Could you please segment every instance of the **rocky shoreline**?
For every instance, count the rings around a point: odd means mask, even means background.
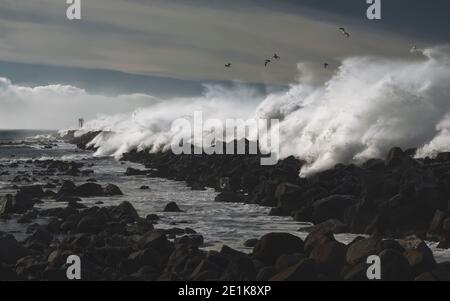
[[[433,241],[440,241],[440,248],[449,248],[450,220],[450,153],[441,153],[436,158],[414,159],[412,150],[404,151],[399,148],[394,148],[389,151],[386,160],[372,159],[359,166],[338,164],[332,169],[321,172],[307,178],[300,178],[298,175],[303,162],[293,157],[289,157],[272,166],[260,166],[260,155],[231,156],[225,155],[175,155],[170,152],[150,154],[146,151],[133,151],[123,155],[123,160],[141,163],[146,166],[148,170],[128,171],[155,176],[184,181],[193,189],[211,187],[221,192],[215,200],[222,202],[241,202],[271,207],[270,215],[291,216],[297,221],[314,223],[318,227],[326,227],[335,234],[346,232],[360,234],[375,235],[392,238],[400,238],[411,235]]]
[[[79,185],[67,180],[61,180],[66,176],[86,175],[90,168],[82,163],[52,160],[42,161],[31,160],[0,167],[0,173],[5,173],[7,169],[24,168],[30,172],[21,172],[20,177],[11,178],[11,188],[17,192],[0,198],[0,219],[14,219],[28,225],[26,240],[19,242],[10,234],[0,232],[0,280],[66,280],[67,259],[68,255],[78,255],[82,261],[82,280],[257,280],[261,281],[318,280],[367,280],[366,273],[368,266],[366,260],[369,255],[380,255],[383,280],[450,280],[450,262],[436,263],[431,251],[423,239],[440,239],[440,247],[446,247],[450,225],[448,209],[450,159],[446,153],[434,159],[415,160],[406,152],[393,148],[385,161],[372,159],[360,167],[340,165],[307,179],[298,178],[298,172],[303,163],[295,158],[288,158],[273,166],[259,166],[259,155],[239,156],[215,156],[189,155],[175,156],[169,153],[149,154],[145,152],[130,152],[122,159],[145,164],[146,169],[128,169],[126,173],[162,177],[184,181],[194,189],[213,187],[219,191],[216,201],[253,203],[273,207],[270,214],[289,215],[298,220],[315,222],[305,240],[287,233],[269,233],[256,240],[249,240],[244,243],[253,249],[249,255],[225,246],[219,251],[202,251],[203,237],[193,229],[185,228],[157,229],[158,215],[139,216],[129,201],[116,206],[107,206],[108,196],[121,194],[120,188],[112,184],[101,186],[93,178]],[[346,231],[370,234],[366,237],[358,237],[346,245],[336,240],[334,234]],[[88,207],[80,203],[81,199],[100,195],[105,198],[104,204]],[[50,209],[38,209],[33,206],[46,199],[61,202],[61,206]],[[38,216],[49,220],[44,226],[33,222]],[[165,210],[180,210],[174,202],[167,205]],[[83,148],[88,138],[78,138],[78,146]],[[36,178],[49,181],[44,185],[35,185]]]

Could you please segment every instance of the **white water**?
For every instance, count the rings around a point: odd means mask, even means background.
[[[417,156],[432,156],[441,151],[450,151],[450,47],[438,47],[425,50],[419,54],[406,53],[404,61],[374,57],[355,57],[344,59],[336,72],[324,83],[316,84],[313,73],[302,74],[304,65],[299,64],[300,80],[286,92],[271,94],[264,97],[240,84],[229,90],[219,87],[209,87],[204,97],[189,99],[176,99],[169,102],[162,102],[140,109],[129,115],[106,116],[90,121],[79,134],[92,130],[114,131],[116,134],[100,135],[91,143],[99,148],[96,154],[100,156],[109,155],[117,157],[133,148],[141,149],[151,147],[153,151],[169,148],[173,140],[181,134],[190,138],[192,134],[184,128],[171,129],[171,124],[175,119],[188,116],[192,118],[194,111],[201,110],[205,119],[248,118],[280,119],[280,125],[275,130],[279,130],[281,158],[293,155],[308,161],[301,171],[303,176],[332,167],[337,163],[361,162],[370,158],[383,157],[389,148],[396,146],[404,148],[419,147]]]

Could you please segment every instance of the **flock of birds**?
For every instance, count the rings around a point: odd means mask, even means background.
[[[264,64],[265,68],[266,67],[273,61],[271,60],[278,60],[281,58],[280,57],[277,53],[273,53],[275,54],[270,58],[265,59]],[[422,53],[422,50],[420,49],[415,45],[413,45],[409,52],[413,54]],[[345,38],[350,38],[350,34],[344,27],[340,27],[339,30]],[[228,63],[224,65],[227,68],[231,68],[232,64],[233,63]],[[330,66],[329,65],[326,61],[323,66],[324,66],[324,69],[326,69]]]

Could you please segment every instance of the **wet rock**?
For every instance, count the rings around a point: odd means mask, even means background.
[[[175,239],[174,243],[177,244],[185,244],[197,247],[199,247],[203,246],[204,242],[204,239],[202,235],[197,234],[194,234],[190,235],[185,235],[181,237]]]
[[[255,247],[259,240],[257,239],[249,239],[244,242],[244,246],[247,247],[251,248]]]
[[[314,263],[311,259],[303,259],[302,261],[295,265],[277,274],[270,279],[270,281],[312,281],[317,280],[317,276]]]
[[[76,187],[76,186],[73,181],[68,180],[64,180],[58,192],[57,193],[57,197],[60,197],[64,195],[67,196],[72,196]]]
[[[25,241],[25,244],[29,246],[35,243],[41,243],[47,246],[53,241],[53,234],[48,231],[43,227],[38,227],[34,232],[33,234],[28,237]]]
[[[147,171],[143,170],[141,170],[129,167],[129,169],[128,167],[125,173],[125,175],[129,176],[142,175],[146,175],[147,173]]]
[[[291,254],[284,254],[279,257],[276,261],[274,266],[277,272],[279,272],[283,271],[305,259],[307,257],[303,254],[299,253],[295,253]]]
[[[299,231],[307,231],[311,232],[318,231],[323,231],[330,232],[334,234],[338,234],[347,232],[348,230],[348,226],[342,222],[336,219],[330,219],[311,227],[304,227],[299,229]]]
[[[414,274],[413,270],[408,263],[405,257],[400,253],[390,249],[382,251],[379,255],[381,264],[381,277],[383,281],[412,281],[414,278]]]
[[[38,211],[36,210],[30,210],[23,215],[16,221],[21,224],[27,223],[31,223],[38,215]]]
[[[119,187],[113,184],[108,184],[103,190],[104,195],[108,196],[112,196],[123,195],[123,194]]]
[[[86,183],[76,187],[73,192],[74,197],[75,196],[82,197],[89,197],[102,196],[104,195],[104,191],[101,185],[94,183]]]
[[[111,208],[111,215],[116,219],[121,220],[125,220],[129,222],[133,222],[138,220],[139,216],[136,210],[130,202],[126,201],[122,202],[118,206]]]
[[[328,275],[338,275],[346,263],[346,255],[347,247],[343,244],[339,242],[330,240],[320,244],[315,247],[310,253],[309,258],[313,259],[316,264],[318,268],[323,274]]]
[[[9,263],[14,263],[20,258],[27,256],[30,252],[23,246],[19,243],[17,241],[12,235],[7,234],[3,232],[0,232],[0,262]]]
[[[270,264],[274,264],[278,257],[284,254],[302,253],[304,247],[304,243],[300,238],[288,233],[270,233],[261,237],[257,244],[255,246],[253,250],[253,257],[265,263]]]
[[[380,239],[376,237],[370,237],[358,241],[354,243],[349,246],[346,255],[346,259],[349,264],[352,265],[361,261],[365,261],[369,255],[378,255],[379,251]]]
[[[31,185],[29,186],[23,186],[19,188],[18,194],[22,194],[26,195],[30,198],[40,198],[44,196],[45,195],[41,185]]]
[[[241,203],[245,202],[245,196],[244,196],[241,194],[233,192],[223,191],[225,192],[222,192],[215,197],[215,201],[218,202]]]
[[[415,236],[411,236],[398,241],[402,246],[407,250],[403,253],[412,268],[415,276],[417,276],[425,272],[430,272],[436,265],[432,252],[424,241]]]
[[[318,224],[324,222],[328,220],[333,219],[343,220],[345,211],[347,208],[355,204],[357,201],[353,196],[343,195],[333,195],[314,202],[312,210],[312,219],[313,223]]]
[[[77,227],[77,231],[83,233],[96,233],[100,231],[101,231],[104,226],[104,224],[97,218],[93,216],[85,216],[78,222]]]
[[[172,202],[168,203],[165,207],[163,211],[166,212],[180,212],[182,211],[175,202]]]

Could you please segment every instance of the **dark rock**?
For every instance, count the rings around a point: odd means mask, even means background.
[[[78,231],[82,233],[96,233],[100,231],[101,231],[104,226],[104,224],[97,218],[93,216],[85,216],[78,222],[77,227],[77,231]]]
[[[215,201],[218,202],[241,203],[245,202],[245,196],[241,194],[233,192],[223,191],[225,192],[222,192],[215,197]]]
[[[352,265],[361,261],[365,261],[370,255],[378,255],[379,251],[380,239],[375,237],[371,237],[364,239],[360,240],[350,245],[347,250],[346,259],[349,264]]]
[[[323,231],[330,232],[334,234],[338,234],[347,232],[349,230],[348,229],[347,225],[336,219],[331,219],[311,227],[308,227],[300,228],[299,231],[307,231],[311,232],[318,231]]]
[[[319,270],[326,275],[338,275],[346,263],[346,255],[347,247],[343,244],[339,242],[335,241],[327,241],[323,243],[316,246],[310,253],[309,257],[315,261]]]
[[[119,187],[115,185],[111,184],[107,184],[103,191],[104,195],[108,196],[112,196],[123,195],[123,194]]]
[[[432,252],[429,248],[425,242],[415,236],[411,236],[398,241],[406,250],[404,253],[404,255],[409,263],[413,271],[415,276],[417,276],[425,272],[431,272],[436,265]]]
[[[312,219],[313,223],[318,224],[324,222],[328,220],[333,219],[343,220],[345,211],[347,208],[356,203],[357,200],[352,196],[340,195],[333,195],[314,202],[312,210]]]
[[[164,209],[164,212],[181,212],[181,210],[175,202],[171,202],[167,204]]]
[[[255,246],[253,250],[253,257],[265,263],[270,264],[274,264],[278,257],[284,254],[302,253],[304,246],[303,242],[300,238],[288,233],[270,233],[261,237],[257,244]]]
[[[317,275],[315,270],[315,266],[313,261],[309,259],[303,259],[302,261],[295,265],[277,274],[270,279],[270,281],[312,281],[317,280]]]
[[[306,256],[300,253],[295,253],[291,254],[284,254],[279,257],[278,258],[274,266],[277,272],[281,272],[298,263],[304,259],[306,258]]]
[[[73,195],[81,197],[89,197],[102,196],[104,195],[104,191],[100,184],[93,183],[86,183],[76,187],[73,192]]]
[[[147,173],[147,171],[143,170],[135,169],[130,167],[126,169],[125,175],[129,176],[140,175],[146,175]]]
[[[405,257],[400,253],[393,250],[388,249],[383,251],[379,254],[381,264],[381,279],[385,281],[411,281],[414,279],[414,275],[413,271]]]
[[[247,247],[251,248],[255,247],[258,242],[258,239],[249,239],[244,242],[244,246]]]
[[[0,262],[9,263],[15,263],[18,259],[29,255],[29,251],[23,246],[19,243],[16,240],[12,235],[7,234],[3,232],[0,232]]]

